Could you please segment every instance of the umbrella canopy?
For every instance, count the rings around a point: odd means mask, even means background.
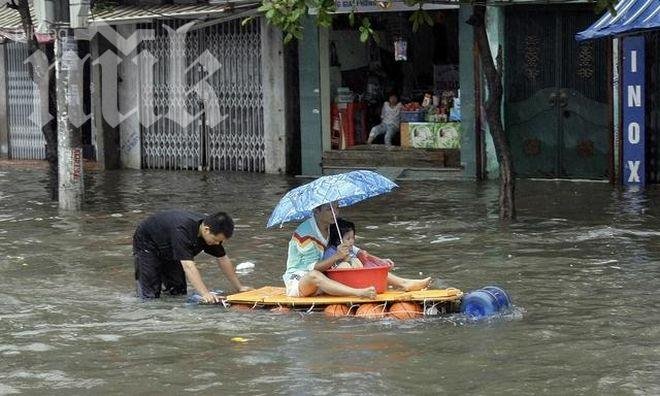
[[[607,12],[596,22],[591,26],[585,30],[576,34],[576,39],[579,41],[617,35],[621,35],[643,30],[654,29],[660,29],[660,0],[620,0],[615,6],[616,14]]]
[[[387,178],[375,172],[363,170],[334,175],[324,176],[304,185],[298,187],[288,192],[283,196],[271,215],[267,227],[295,220],[305,219],[312,216],[313,209],[321,205],[333,202],[337,202],[340,207],[350,206],[355,203],[390,191],[398,186]]]

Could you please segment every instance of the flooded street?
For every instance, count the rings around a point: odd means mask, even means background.
[[[216,306],[188,306],[183,298],[166,298],[157,302],[141,303],[135,298],[130,236],[140,219],[160,209],[177,207],[206,212],[227,210],[238,225],[233,238],[224,246],[234,263],[255,262],[255,271],[239,276],[247,286],[282,285],[287,243],[296,224],[287,224],[281,229],[265,229],[267,218],[283,193],[306,180],[257,174],[229,173],[113,171],[86,175],[86,211],[75,215],[59,214],[57,205],[47,200],[45,170],[0,167],[0,394],[147,394],[156,393],[340,395],[423,394],[511,395],[515,394],[660,395],[660,188],[654,187],[643,193],[624,193],[607,184],[521,181],[518,186],[518,224],[502,228],[497,218],[497,185],[468,182],[405,182],[395,192],[344,209],[341,214],[357,224],[358,245],[396,262],[398,276],[434,276],[437,286],[453,286],[466,291],[497,283],[511,294],[516,308],[506,316],[477,324],[456,316],[404,322],[325,318],[322,314],[275,314],[264,311],[234,311]],[[207,285],[227,291],[228,283],[209,256],[200,255],[197,260]],[[245,337],[246,343],[231,342],[232,337]]]

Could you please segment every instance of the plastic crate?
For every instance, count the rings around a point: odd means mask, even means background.
[[[425,111],[423,110],[420,110],[416,111],[402,111],[400,112],[401,122],[424,122],[425,120]]]

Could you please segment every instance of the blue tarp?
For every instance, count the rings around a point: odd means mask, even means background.
[[[615,7],[617,13],[614,15],[608,11],[600,19],[587,29],[576,34],[576,39],[579,41],[609,36],[613,36],[627,34],[642,30],[655,29],[660,29],[660,0],[619,0]]]

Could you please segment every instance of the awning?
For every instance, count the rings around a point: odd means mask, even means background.
[[[19,12],[16,10],[9,8],[4,3],[0,5],[0,42],[4,39],[15,41],[25,41],[25,35],[23,30],[21,18]],[[32,17],[33,23],[36,23],[36,16],[32,1],[30,1],[30,12]]]
[[[579,41],[604,37],[628,34],[645,30],[654,29],[660,29],[660,0],[619,0],[615,7],[617,13],[614,15],[608,11],[600,19],[587,29],[576,34],[576,39]]]
[[[219,16],[224,13],[229,12],[235,7],[230,3],[225,3],[221,4],[202,4],[180,5],[153,5],[131,6],[116,6],[106,10],[90,15],[90,24],[100,23],[111,24],[144,23],[159,19],[176,19],[211,18]]]
[[[407,6],[403,0],[393,0],[389,1],[385,0],[334,0],[336,9],[333,13],[338,14],[345,14],[353,12],[358,13],[370,13],[415,11],[419,9],[419,5]],[[458,9],[460,5],[459,0],[444,0],[440,3],[425,3],[421,6],[426,10]]]
[[[260,5],[260,1],[238,0],[212,4],[145,5],[139,6],[114,6],[95,13],[91,12],[89,20],[90,25],[101,24],[107,24],[112,25],[146,23],[161,19],[198,19],[239,18],[247,16],[255,12]],[[18,11],[6,7],[0,3],[0,40],[4,39],[25,42],[25,36]],[[30,0],[30,6],[33,22],[36,26],[37,18],[32,5],[34,1]]]

